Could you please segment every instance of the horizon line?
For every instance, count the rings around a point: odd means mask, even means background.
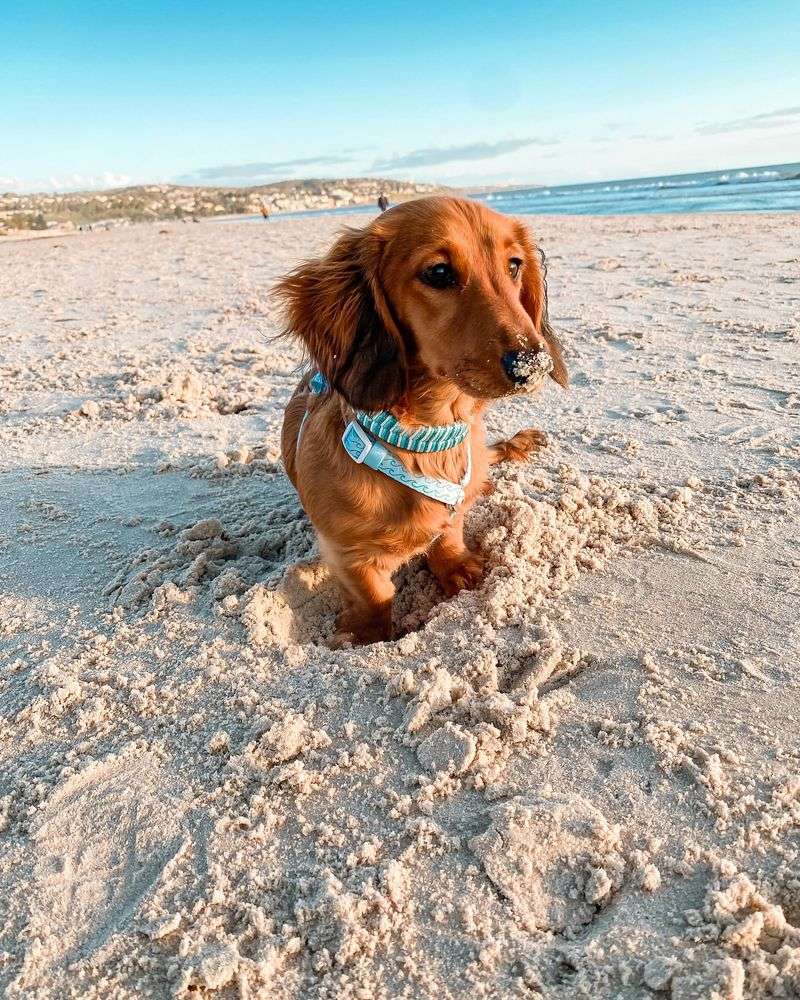
[[[48,196],[57,197],[80,194],[95,195],[155,186],[193,190],[215,190],[245,191],[261,188],[268,188],[283,184],[318,182],[322,183],[356,181],[380,181],[393,184],[421,184],[441,188],[450,188],[455,191],[490,192],[494,190],[522,190],[530,188],[546,188],[550,189],[597,184],[622,183],[639,180],[652,180],[669,177],[681,177],[699,174],[712,174],[719,171],[754,170],[772,167],[784,167],[800,164],[799,160],[737,166],[717,167],[705,170],[686,170],[678,173],[629,175],[625,177],[599,178],[591,180],[561,182],[556,184],[548,184],[536,181],[524,181],[501,184],[495,183],[455,184],[422,179],[390,178],[367,174],[348,176],[314,177],[316,176],[278,178],[267,183],[243,185],[229,184],[183,184],[166,180],[141,181],[105,188],[81,188],[66,190],[38,190],[24,191],[0,190],[0,197]]]

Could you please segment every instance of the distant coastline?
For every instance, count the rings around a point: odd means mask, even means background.
[[[273,184],[239,188],[205,186],[193,187],[166,184],[151,184],[101,191],[20,194],[0,192],[0,235],[21,231],[65,231],[81,229],[109,229],[136,223],[255,215],[260,219],[262,206],[271,214],[330,210],[376,204],[379,195],[384,192],[393,202],[449,190],[439,185],[381,178],[352,178],[348,179],[313,179],[282,181]]]
[[[189,187],[163,184],[64,194],[0,194],[0,236],[51,232],[55,235],[79,229],[109,229],[141,222],[188,221],[262,221],[262,205],[272,216],[291,217],[375,212],[378,195],[385,192],[391,203],[436,193],[460,194],[484,201],[497,211],[514,215],[614,215],[666,213],[766,211],[800,212],[800,162],[722,170],[551,186],[538,184],[455,189],[433,184],[372,178],[284,181],[269,185],[246,188]]]

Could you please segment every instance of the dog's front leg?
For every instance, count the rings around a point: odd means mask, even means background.
[[[452,596],[464,589],[474,589],[482,579],[484,566],[484,557],[466,547],[463,536],[463,514],[459,513],[436,540],[432,544],[427,553],[428,565],[448,597]]]
[[[392,603],[395,591],[391,578],[391,570],[370,564],[350,565],[333,564],[332,569],[341,587],[344,607],[337,618],[336,632],[329,644],[335,648],[349,644],[360,645],[389,640],[392,633]]]

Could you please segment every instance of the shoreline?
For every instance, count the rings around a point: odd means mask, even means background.
[[[132,230],[139,231],[168,226],[182,230],[184,226],[214,223],[240,223],[268,225],[283,222],[305,222],[317,219],[334,219],[345,218],[362,219],[369,214],[366,210],[369,206],[364,206],[362,211],[340,211],[312,210],[271,214],[269,223],[264,223],[262,217],[250,214],[207,217],[190,220],[169,219],[134,222],[123,225],[91,230],[67,229],[42,232],[27,230],[14,231],[0,237],[0,245],[75,236],[86,236],[111,232]],[[696,220],[733,219],[741,217],[785,218],[790,219],[800,217],[800,210],[788,209],[744,209],[724,212],[710,211],[575,214],[561,213],[521,213],[517,216],[523,220],[540,220],[548,222],[577,219],[602,220],[690,219]]]
[[[0,193],[0,230],[4,219],[28,220],[28,228],[39,230],[59,217],[98,228],[118,220],[134,221],[148,217],[165,220],[185,218],[259,217],[262,204],[273,214],[337,213],[366,209],[376,204],[379,193],[385,193],[394,202],[436,193],[474,196],[509,214],[540,215],[598,215],[740,211],[800,211],[800,162],[752,167],[612,180],[595,180],[572,184],[491,185],[487,187],[445,188],[437,185],[372,178],[285,181],[265,186],[245,188],[189,187],[161,184],[114,189],[104,192],[78,192],[53,195]]]

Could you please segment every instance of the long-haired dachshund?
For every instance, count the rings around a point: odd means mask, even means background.
[[[430,567],[447,595],[476,586],[482,577],[483,557],[464,545],[463,517],[478,495],[489,490],[488,466],[506,459],[521,461],[546,442],[543,433],[530,429],[487,447],[482,413],[490,400],[539,388],[546,375],[566,387],[567,373],[559,344],[549,324],[543,258],[523,225],[478,203],[449,197],[430,197],[393,207],[362,230],[346,230],[325,257],[300,265],[276,286],[287,307],[287,332],[303,341],[313,365],[287,405],[282,432],[282,456],[289,476],[317,532],[321,553],[341,586],[344,604],[331,645],[361,644],[390,639],[392,630],[393,573],[417,553],[425,552]]]

